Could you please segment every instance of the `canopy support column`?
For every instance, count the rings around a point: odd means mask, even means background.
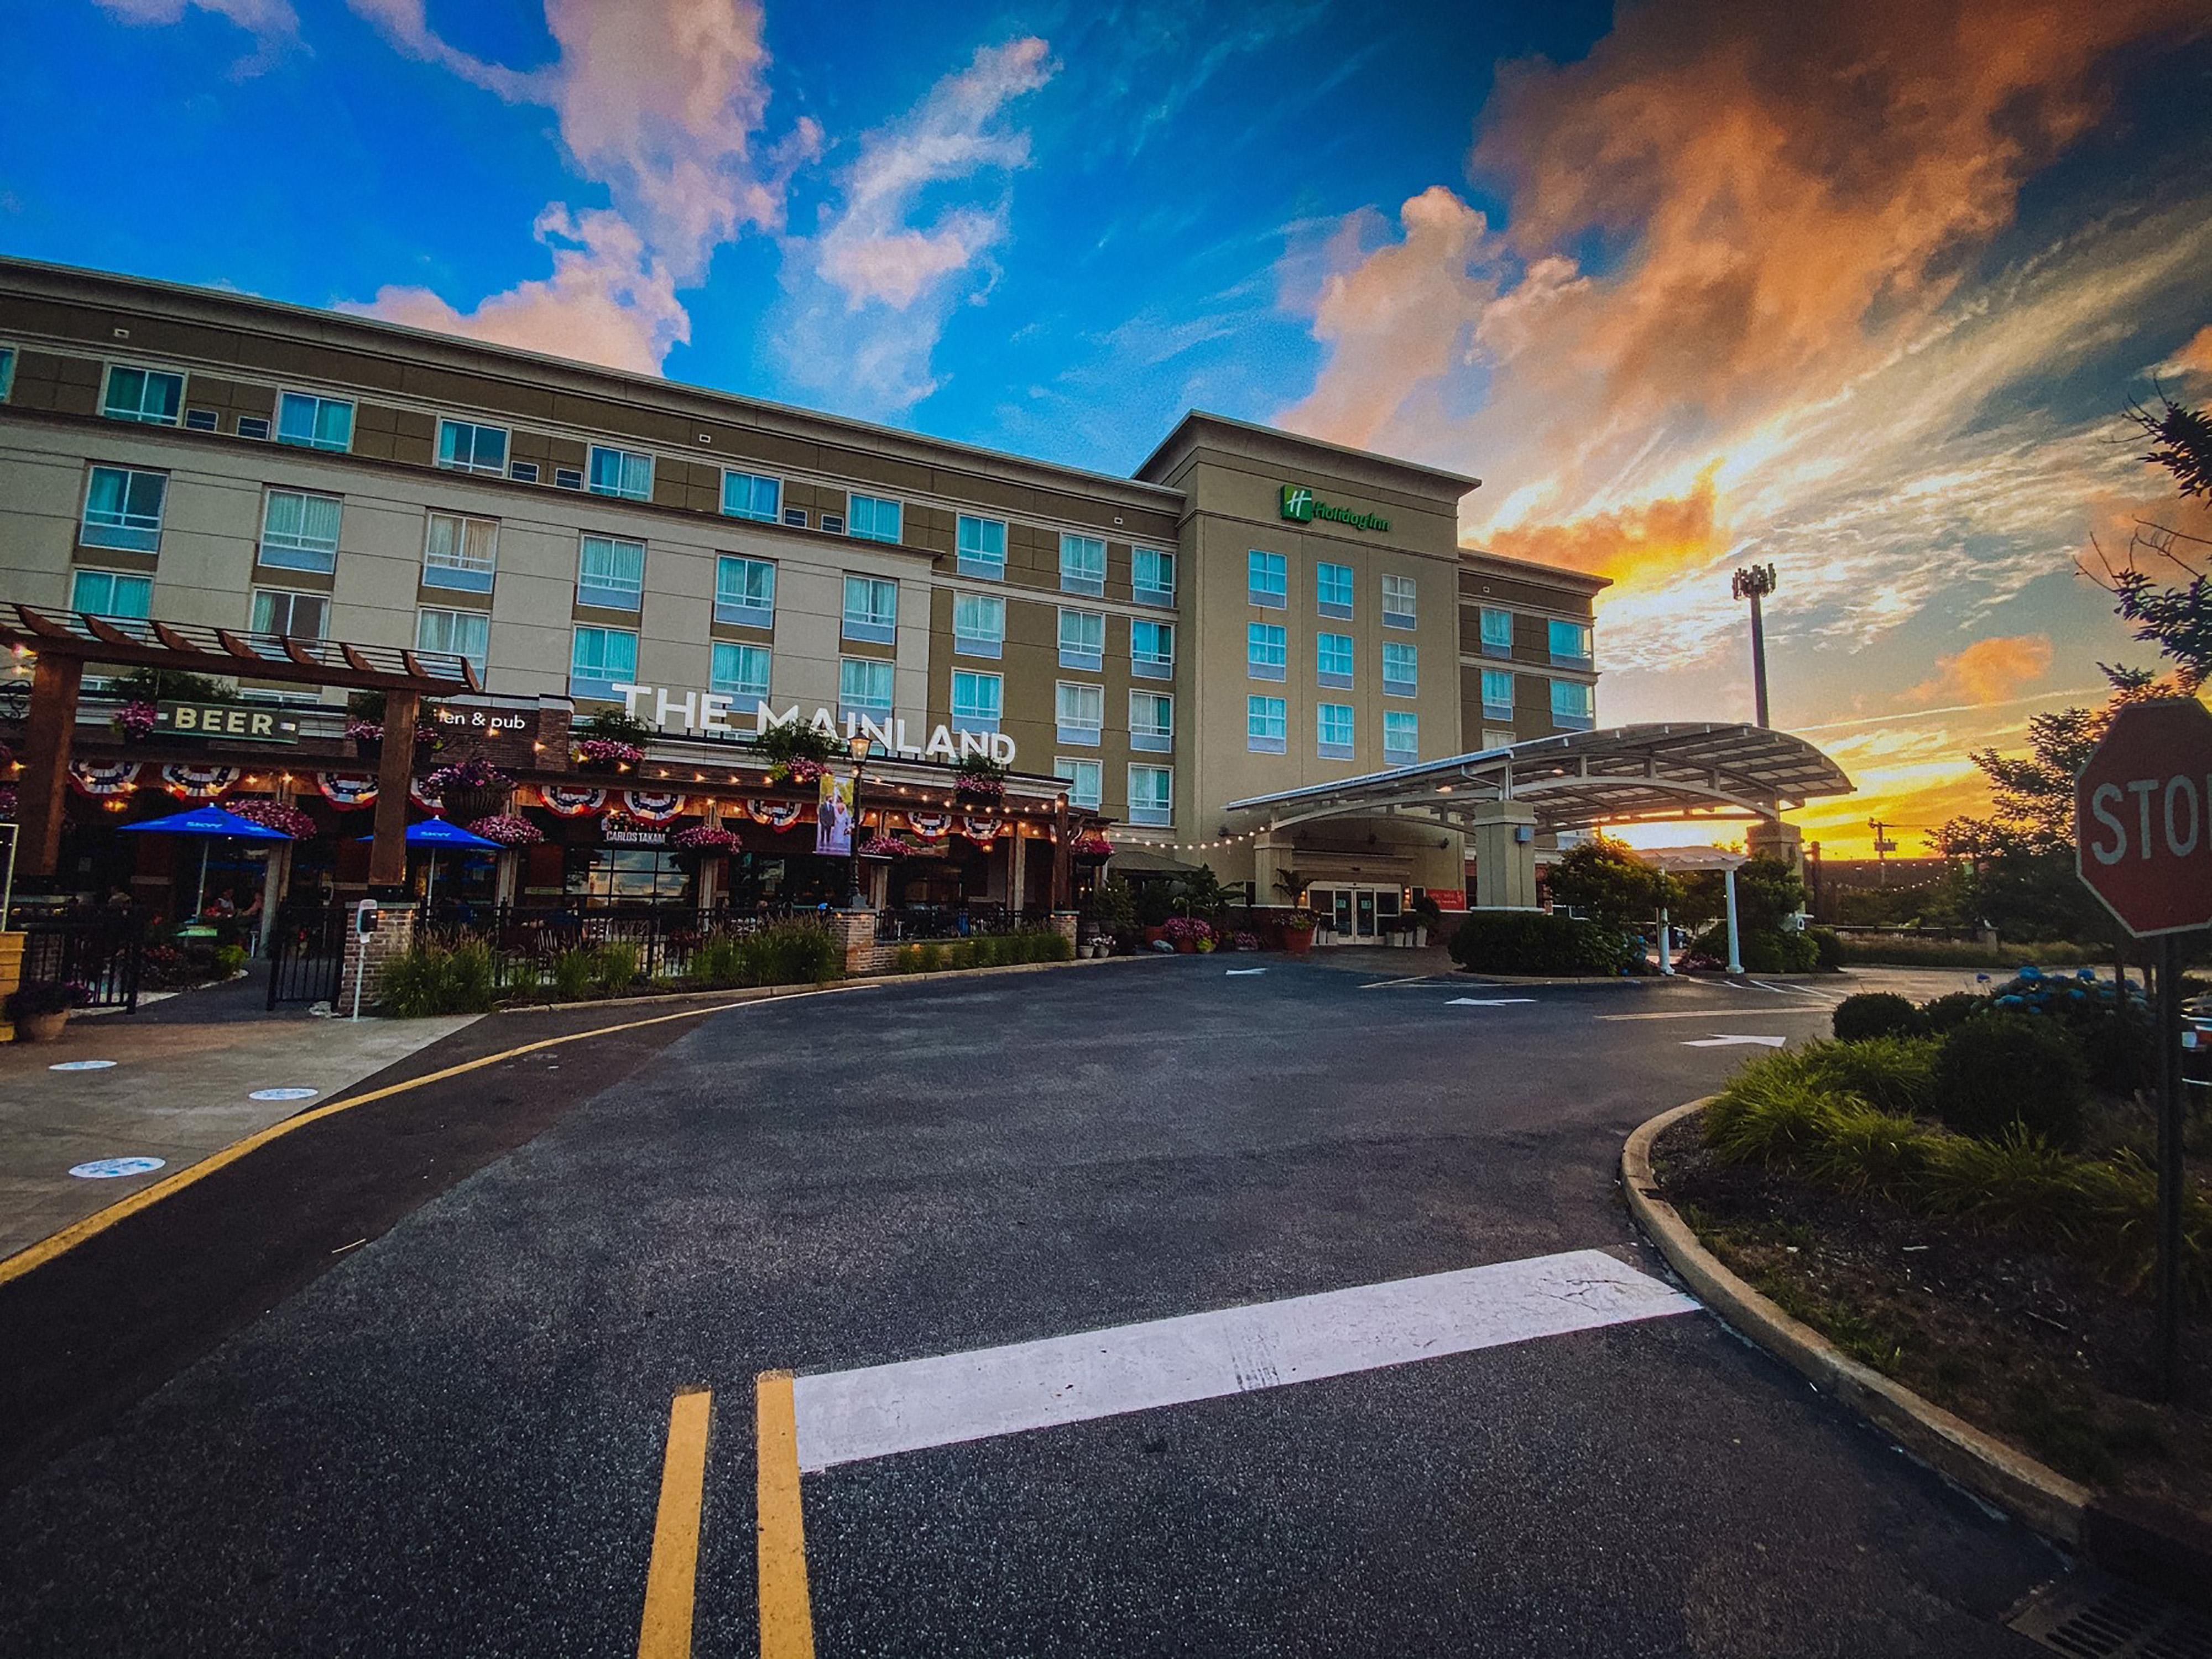
[[[386,695],[368,879],[372,896],[404,897],[406,880],[405,833],[419,703],[416,693],[393,691]]]
[[[1535,908],[1538,902],[1534,851],[1536,811],[1532,804],[1511,799],[1478,803],[1468,812],[1468,830],[1474,846],[1476,866],[1475,907],[1479,908]]]
[[[82,658],[41,652],[35,665],[26,732],[26,750],[18,779],[20,851],[18,875],[37,882],[53,876],[57,868],[83,663]]]
[[[1723,871],[1728,951],[1727,971],[1732,975],[1741,975],[1744,970],[1741,955],[1737,892],[1735,866],[1731,866]]]

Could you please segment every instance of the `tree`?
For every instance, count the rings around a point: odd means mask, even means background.
[[[1625,843],[1600,834],[1564,854],[1551,865],[1547,884],[1555,904],[1568,906],[1592,921],[1620,931],[1628,931],[1656,920],[1658,910],[1680,902],[1679,889],[1667,874],[1636,859]]]
[[[2138,641],[2157,646],[2160,656],[2173,665],[2172,684],[2160,686],[2144,671],[2106,667],[2106,672],[2123,695],[2195,695],[2212,675],[2212,583],[2207,582],[2206,554],[2212,551],[2212,539],[2154,521],[2139,521],[2126,553],[2117,568],[2098,551],[2103,571],[2096,578],[2115,595],[2117,614],[2130,623]],[[2212,499],[2212,416],[2161,396],[2160,411],[2133,406],[2128,416],[2152,441],[2152,448],[2141,458],[2170,474],[2184,501]]]

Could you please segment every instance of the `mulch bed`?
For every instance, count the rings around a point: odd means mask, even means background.
[[[1729,1269],[1855,1358],[2076,1480],[2100,1490],[2148,1498],[2212,1518],[2212,1366],[2202,1320],[2184,1322],[2182,1405],[2154,1405],[2149,1291],[2130,1297],[2085,1265],[1945,1223],[1918,1218],[1882,1200],[1845,1196],[1762,1167],[1718,1164],[1702,1146],[1700,1115],[1674,1124],[1653,1147],[1660,1191]]]

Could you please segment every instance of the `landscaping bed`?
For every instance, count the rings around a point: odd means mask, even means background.
[[[2139,997],[2094,981],[2027,976],[1988,997],[1949,997],[1920,1009],[1893,996],[1850,998],[1837,1012],[1838,1039],[1751,1060],[1706,1109],[1671,1125],[1651,1149],[1656,1188],[1724,1266],[1844,1352],[2087,1486],[2212,1517],[2212,1371],[2201,1336],[2186,1332],[2179,1404],[2157,1403],[2153,1350],[2154,1120],[2148,1099],[2120,1081],[2139,1074],[2149,1040]],[[2212,1298],[2212,1194],[2194,1179],[2184,1195],[2184,1303],[2197,1331]],[[2189,1150],[2205,1152],[2212,1127],[2191,1123]]]

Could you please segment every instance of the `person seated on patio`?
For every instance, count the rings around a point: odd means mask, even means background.
[[[219,891],[204,913],[205,916],[214,918],[228,918],[236,914],[236,905],[228,893]]]
[[[109,908],[128,908],[133,902],[132,896],[125,888],[118,884],[111,892],[105,902]]]
[[[248,902],[243,907],[236,909],[237,915],[242,920],[258,921],[263,910],[263,893],[257,888],[251,891]]]

